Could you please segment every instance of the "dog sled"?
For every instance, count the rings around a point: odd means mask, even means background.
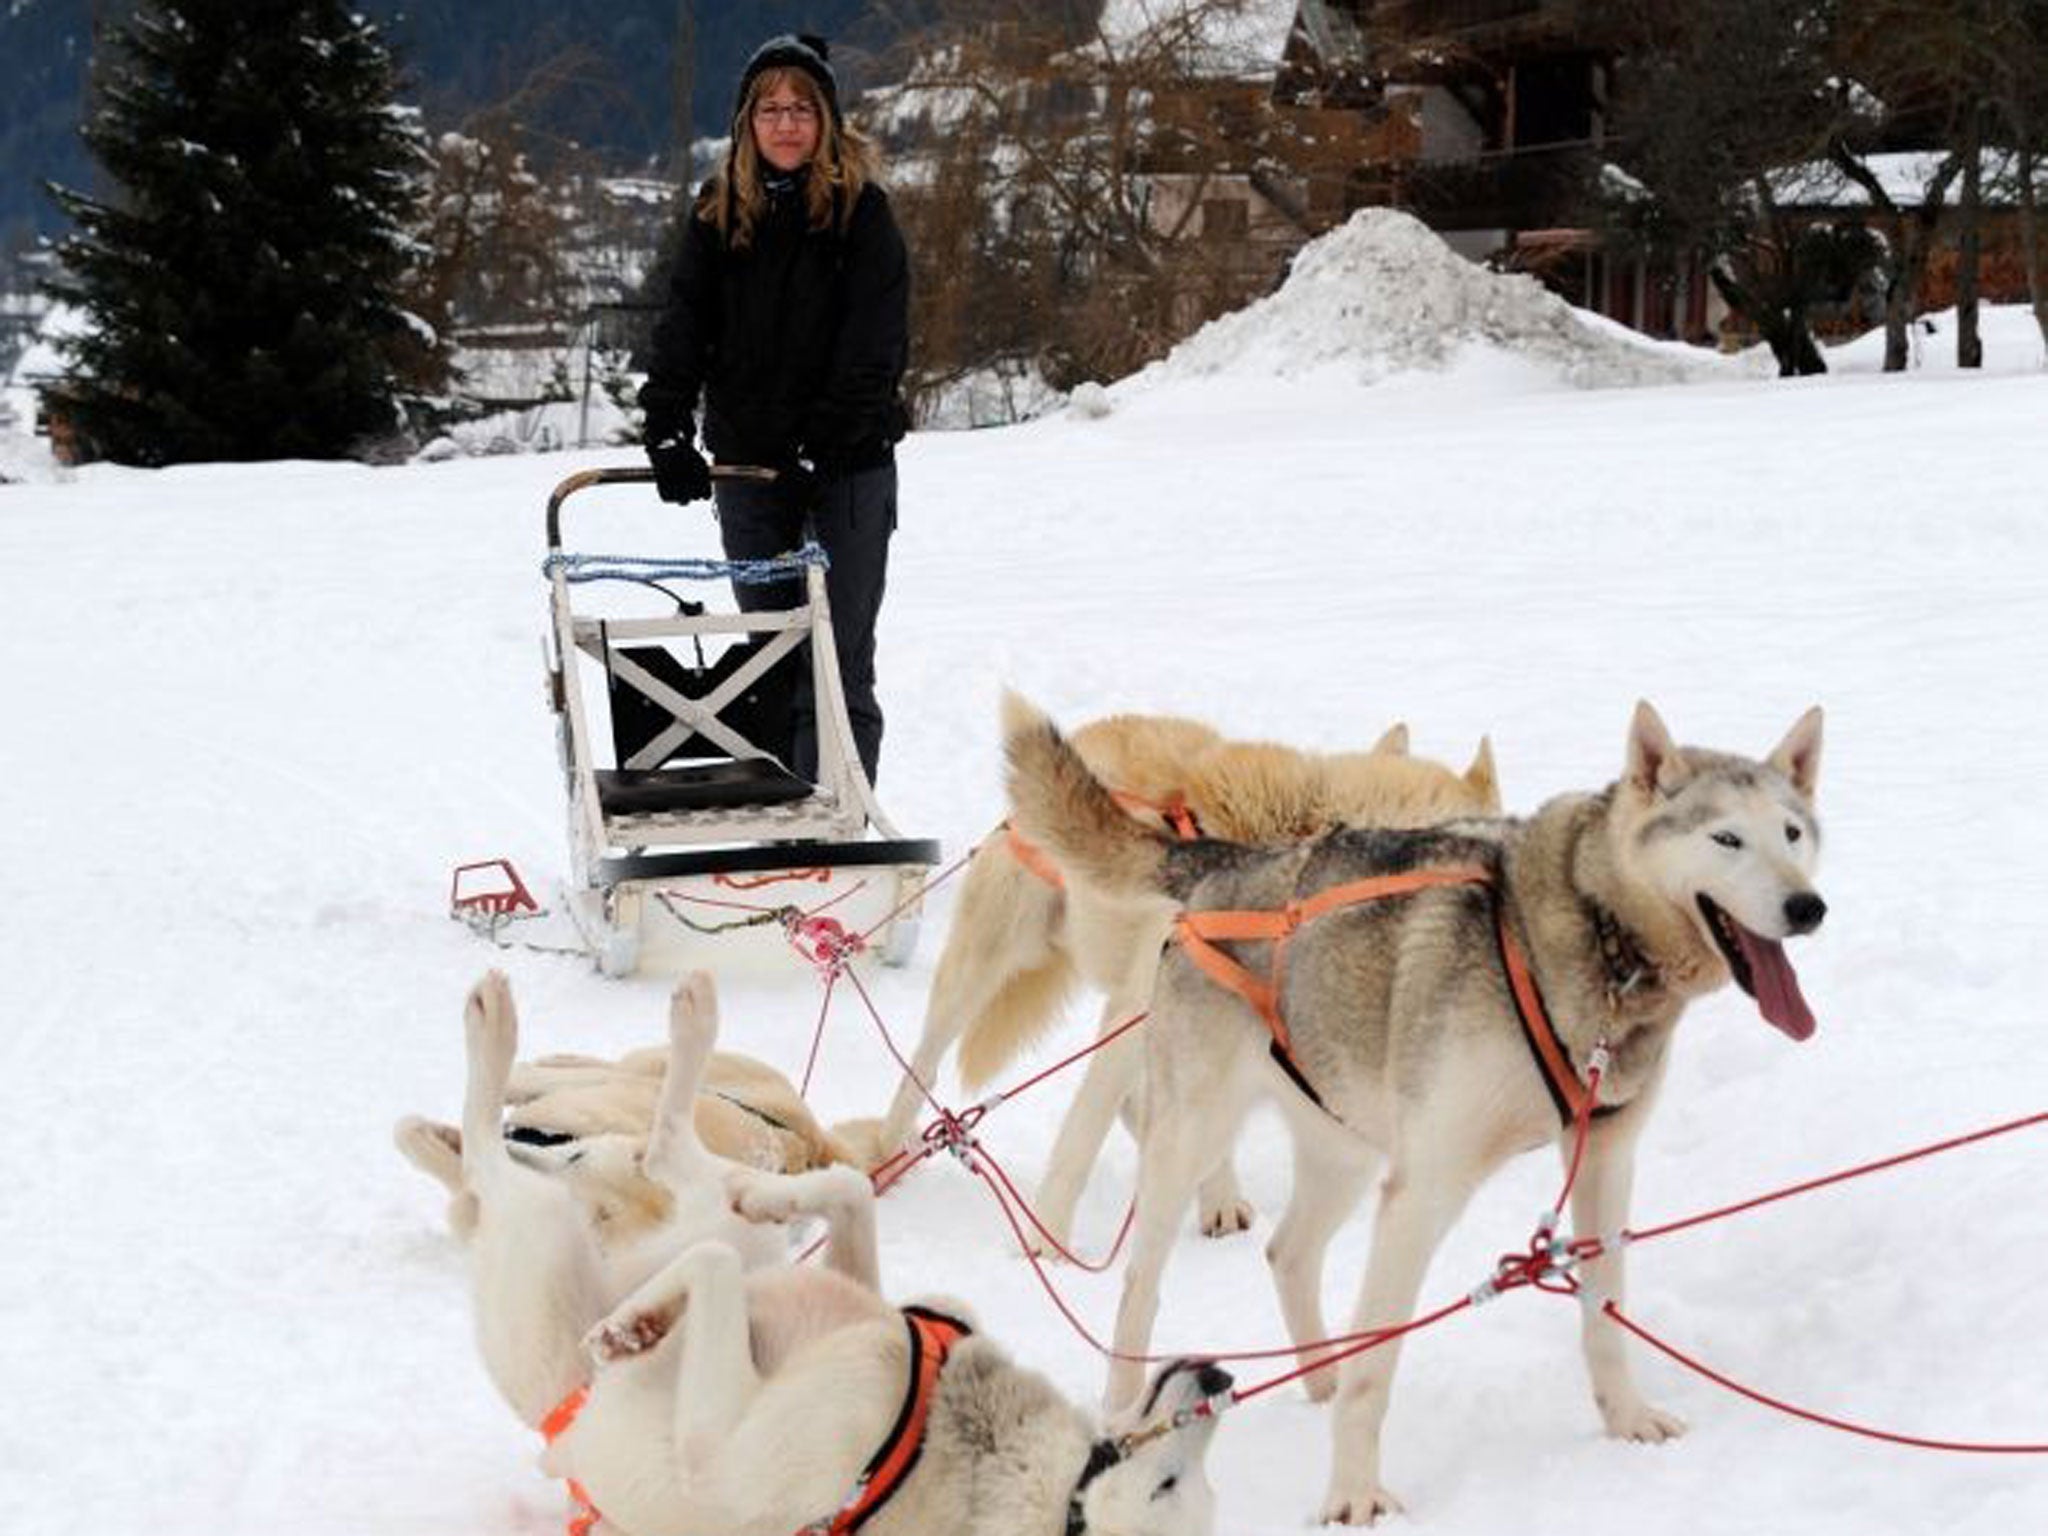
[[[704,963],[713,938],[722,964],[751,936],[815,962],[837,963],[865,951],[899,966],[915,951],[923,884],[940,857],[937,842],[903,837],[884,812],[858,758],[840,682],[821,552],[814,544],[768,563],[582,555],[564,549],[562,519],[569,498],[596,486],[651,485],[647,468],[581,471],[558,484],[548,501],[546,534],[551,616],[546,678],[566,783],[571,868],[562,898],[583,945],[605,975]],[[801,578],[805,601],[788,611],[719,612],[686,595],[683,584]],[[815,714],[818,764],[814,780],[798,776],[788,766],[793,686],[808,689]],[[721,467],[714,474],[769,479],[774,471]]]

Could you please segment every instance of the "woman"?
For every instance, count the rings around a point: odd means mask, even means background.
[[[664,500],[687,503],[714,493],[708,467],[693,441],[701,395],[703,446],[716,463],[774,467],[773,483],[720,479],[715,499],[727,558],[760,558],[796,549],[808,523],[830,557],[827,581],[841,680],[859,756],[871,783],[877,771],[884,720],[874,692],[874,636],[898,494],[893,449],[908,425],[900,391],[907,355],[908,262],[868,141],[844,122],[823,39],[780,35],[756,50],[741,76],[726,163],[704,187],[688,217],[642,395],[649,456]],[[790,768],[809,780],[817,775],[816,733],[811,690],[795,688]],[[735,585],[741,609],[791,608],[803,602],[801,584]]]

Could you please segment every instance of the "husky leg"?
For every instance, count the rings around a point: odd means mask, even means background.
[[[673,1444],[685,1467],[696,1472],[716,1466],[723,1443],[758,1392],[762,1380],[753,1365],[743,1262],[735,1249],[715,1240],[694,1244],[673,1259],[590,1330],[584,1344],[598,1367],[648,1351],[668,1335],[680,1314],[682,1325],[681,1358],[676,1376],[673,1407]]]
[[[604,1309],[601,1269],[586,1215],[573,1194],[558,1181],[519,1165],[510,1157],[502,1133],[505,1086],[517,1048],[517,1020],[507,979],[494,970],[473,988],[464,1007],[468,1065],[460,1154],[463,1185],[476,1200],[477,1225],[472,1245],[473,1300],[480,1351],[496,1386],[523,1421],[535,1427],[587,1377],[580,1350],[580,1334]]]
[[[1396,1155],[1382,1188],[1367,1273],[1350,1327],[1353,1332],[1400,1325],[1410,1319],[1433,1252],[1480,1180],[1483,1170],[1459,1159],[1455,1138],[1438,1129],[1433,1137],[1426,1131],[1415,1140],[1428,1149],[1419,1157]],[[1348,1358],[1341,1364],[1332,1423],[1333,1441],[1330,1484],[1321,1515],[1323,1523],[1370,1524],[1402,1507],[1381,1483],[1379,1441],[1402,1342],[1398,1338]]]
[[[1075,1211],[1114,1119],[1131,1100],[1143,1068],[1142,1043],[1133,1032],[1089,1055],[1080,1087],[1063,1118],[1036,1199],[1036,1214],[1052,1239],[1064,1246],[1070,1243]],[[1106,1005],[1098,1038],[1138,1012],[1127,997],[1118,996]],[[1038,1251],[1038,1240],[1032,1235],[1033,1251]]]
[[[650,1126],[642,1167],[647,1177],[663,1184],[678,1196],[705,1191],[720,1177],[722,1167],[703,1144],[695,1128],[694,1110],[697,1093],[717,1037],[718,1017],[715,987],[708,972],[692,971],[680,980],[671,997],[668,1065]]]
[[[1267,1247],[1266,1255],[1289,1333],[1298,1348],[1297,1361],[1305,1368],[1328,1351],[1300,1350],[1299,1346],[1330,1337],[1320,1301],[1328,1241],[1357,1204],[1378,1161],[1374,1153],[1325,1126],[1306,1124],[1289,1115],[1294,1150],[1293,1181],[1289,1203]],[[1336,1389],[1338,1372],[1328,1369],[1303,1378],[1311,1401],[1325,1401]]]
[[[1632,1189],[1635,1144],[1647,1114],[1633,1104],[1627,1111],[1594,1125],[1589,1132],[1584,1163],[1572,1195],[1572,1219],[1576,1236],[1605,1238],[1605,1252],[1582,1267],[1582,1345],[1595,1397],[1609,1436],[1654,1444],[1684,1434],[1686,1426],[1682,1420],[1644,1400],[1633,1379],[1621,1330],[1601,1310],[1606,1301],[1625,1302],[1624,1252],[1615,1237],[1626,1222]],[[1568,1166],[1574,1137],[1569,1127],[1560,1142]]]
[[[736,1211],[751,1221],[785,1223],[805,1217],[823,1217],[828,1228],[827,1265],[875,1292],[880,1290],[873,1188],[868,1178],[852,1168],[835,1167],[791,1175],[744,1171],[729,1176],[728,1185]]]
[[[1250,1100],[1250,1090],[1241,1073],[1228,1073],[1199,1099],[1159,1106],[1146,1125],[1133,1216],[1133,1235],[1126,1263],[1113,1343],[1118,1357],[1139,1357],[1147,1352],[1158,1305],[1160,1279],[1182,1219],[1204,1175],[1213,1167],[1220,1150],[1231,1146]],[[1117,1411],[1136,1401],[1144,1385],[1145,1365],[1137,1358],[1113,1359],[1103,1401],[1106,1411]]]
[[[1197,1196],[1200,1230],[1208,1237],[1222,1237],[1249,1230],[1254,1217],[1254,1208],[1242,1192],[1235,1173],[1233,1149],[1226,1149],[1223,1158],[1201,1182]]]
[[[408,1115],[394,1125],[394,1145],[408,1161],[442,1185],[449,1197],[445,1218],[456,1237],[466,1240],[475,1230],[477,1219],[477,1199],[463,1184],[461,1151],[462,1137],[459,1128]]]

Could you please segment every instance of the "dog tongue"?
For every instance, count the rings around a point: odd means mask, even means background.
[[[1755,1000],[1763,1017],[1797,1042],[1812,1036],[1817,1023],[1799,988],[1799,984],[1781,943],[1761,937],[1735,922],[1734,926],[1751,973]]]

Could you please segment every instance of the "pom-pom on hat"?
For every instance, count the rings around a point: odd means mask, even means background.
[[[824,38],[811,34],[782,34],[765,41],[750,57],[741,75],[734,110],[737,117],[756,78],[768,69],[793,68],[801,70],[815,82],[821,92],[834,123],[839,125],[843,120],[838,98],[836,77],[828,61],[829,45]]]

